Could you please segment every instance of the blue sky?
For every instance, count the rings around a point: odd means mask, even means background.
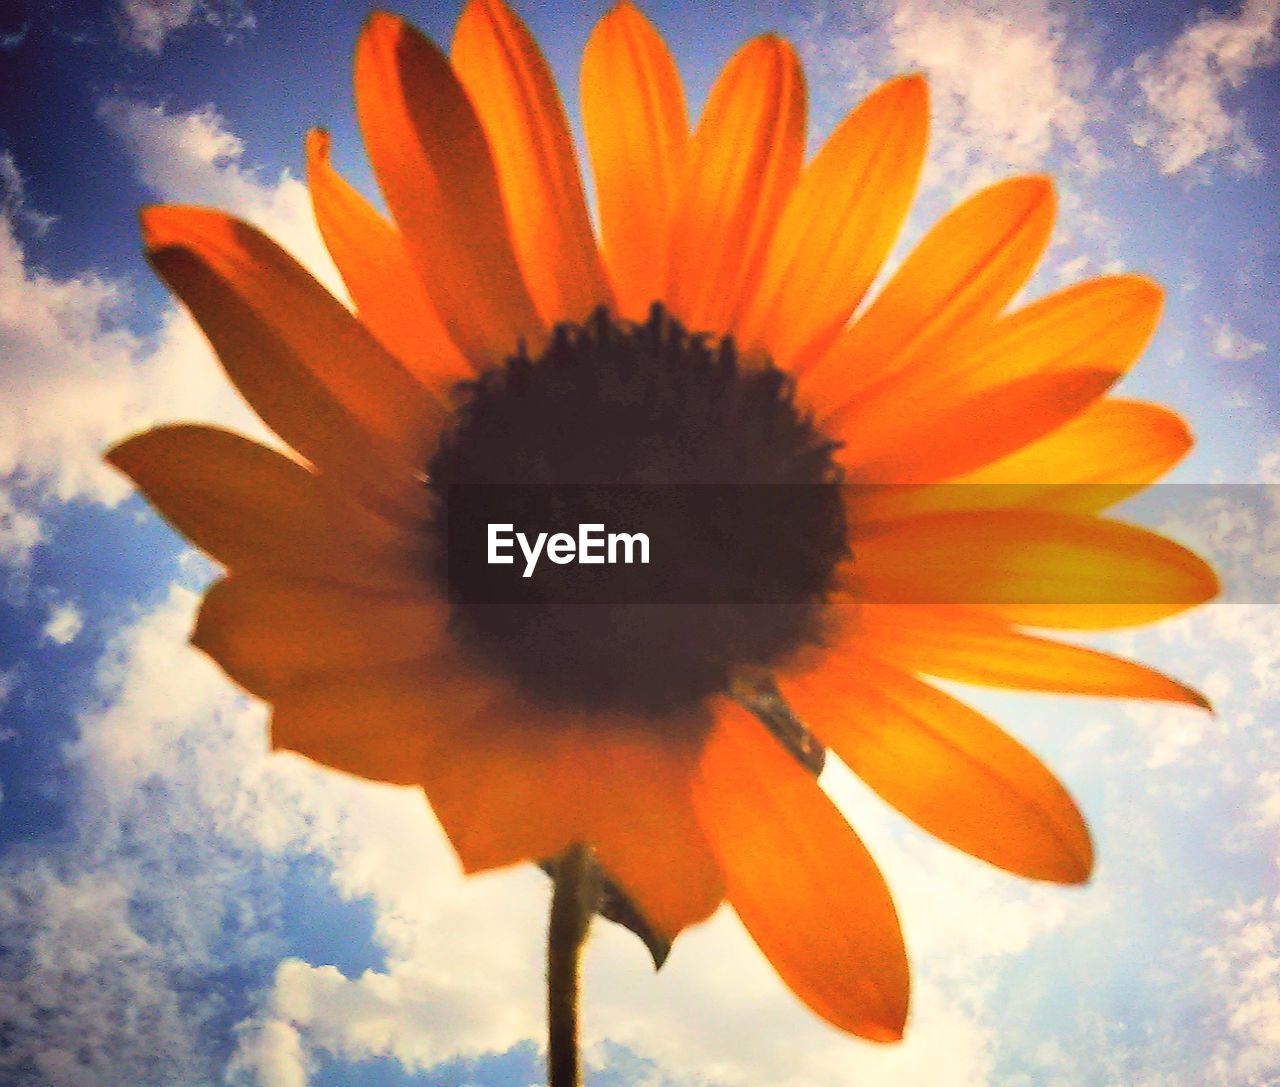
[[[264,747],[265,714],[185,644],[195,604],[214,567],[184,547],[99,459],[108,443],[160,420],[210,420],[258,433],[189,321],[149,273],[138,248],[136,207],[154,201],[210,203],[258,223],[333,284],[300,181],[302,136],[313,123],[332,129],[336,164],[372,194],[349,98],[351,48],[366,8],[333,0],[302,6],[264,0],[29,0],[0,10],[0,1041],[0,1083],[26,1085],[521,1085],[540,1082],[543,877],[527,869],[464,880],[420,794],[340,778]],[[881,1049],[828,1030],[790,997],[726,911],[684,938],[657,977],[638,942],[602,925],[588,950],[585,1037],[595,1087],[704,1083],[729,1087],[838,1085],[1240,1087],[1280,1082],[1280,604],[1223,604],[1109,642],[1203,687],[1219,711],[984,694],[976,700],[1060,771],[1091,821],[1101,861],[1086,889],[1034,886],[990,870],[917,833],[835,766],[823,780],[881,861],[902,913],[918,986],[906,1042]],[[1176,405],[1200,439],[1176,480],[1280,484],[1280,3],[1270,0],[1215,5],[914,0],[834,0],[789,8],[728,1],[646,7],[678,59],[695,110],[718,68],[748,35],[779,29],[799,46],[810,78],[813,143],[881,78],[922,69],[934,90],[930,159],[904,246],[958,198],[996,177],[1048,170],[1058,179],[1063,204],[1053,246],[1029,294],[1123,267],[1156,275],[1169,293],[1163,325],[1123,392]],[[605,4],[522,4],[574,113],[580,48]],[[1247,509],[1225,498],[1194,530],[1214,553],[1274,554],[1279,537],[1273,491],[1256,490]],[[439,41],[448,41],[457,7],[411,3],[400,9]]]

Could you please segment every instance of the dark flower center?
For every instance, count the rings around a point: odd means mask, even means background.
[[[822,609],[836,566],[848,553],[839,469],[832,458],[833,446],[796,407],[789,378],[767,362],[745,366],[731,341],[691,335],[656,304],[644,324],[618,321],[600,309],[585,324],[560,324],[536,361],[521,348],[502,366],[458,387],[457,413],[426,470],[436,503],[431,568],[448,590],[456,636],[532,696],[555,705],[662,715],[724,690],[737,669],[765,667],[819,637]],[[645,533],[651,553],[646,565],[599,546],[597,564],[547,562],[548,548],[531,574],[522,545],[510,544],[511,565],[488,563],[485,534],[491,524],[503,524],[533,540],[538,532],[574,534],[580,525],[598,525],[610,533]]]

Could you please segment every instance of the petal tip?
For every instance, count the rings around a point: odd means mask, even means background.
[[[897,77],[886,84],[886,88],[892,88],[901,100],[901,104],[918,108],[923,107],[927,108],[930,90],[928,78],[923,72],[915,71]]]
[[[138,435],[134,435],[115,444],[103,452],[103,460],[108,464],[131,479],[135,476],[131,469],[140,440],[145,438],[149,431]]]
[[[643,13],[629,0],[619,0],[601,17],[592,34],[602,31],[614,31],[625,34],[652,30],[652,25]]]
[[[1060,859],[1061,863],[1047,877],[1051,882],[1076,886],[1086,884],[1092,878],[1095,862],[1093,843],[1087,828],[1083,828],[1083,838],[1081,842],[1073,844],[1073,847],[1063,853]]]
[[[138,219],[143,243],[150,251],[163,246],[174,222],[173,209],[170,205],[149,205],[139,208]]]
[[[1008,184],[1022,189],[1025,194],[1029,204],[1034,205],[1047,204],[1050,208],[1057,204],[1056,185],[1052,177],[1046,174],[1033,174],[1013,179]]]
[[[389,62],[395,57],[410,27],[403,18],[383,10],[376,10],[369,14],[357,39],[356,52],[357,86],[361,67],[365,63]]]
[[[885,1022],[872,1022],[861,1025],[854,1033],[866,1040],[880,1044],[894,1044],[902,1041],[905,1033],[905,1007],[903,1014]]]
[[[305,143],[305,151],[309,164],[314,161],[323,162],[328,161],[332,140],[328,130],[319,126],[311,128],[306,134]]]
[[[389,40],[398,37],[405,27],[405,22],[403,18],[385,10],[379,9],[371,12],[366,18],[360,39]]]
[[[217,209],[190,205],[159,204],[143,207],[139,212],[139,221],[145,248],[153,255],[164,249],[198,246],[202,239],[208,240],[220,231],[233,232],[246,224]]]

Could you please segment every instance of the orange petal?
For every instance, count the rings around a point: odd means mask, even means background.
[[[423,780],[428,798],[466,871],[473,872],[556,855],[583,837],[583,800],[579,791],[585,778],[581,753],[584,739],[516,698],[500,695],[456,723],[446,751],[425,766]]]
[[[458,23],[451,54],[454,71],[471,98],[492,150],[516,252],[530,293],[545,322],[580,321],[596,308],[612,302],[586,209],[575,154],[561,102],[546,61],[524,24],[501,0],[469,0]]]
[[[201,425],[159,427],[129,439],[107,453],[107,460],[131,478],[162,515],[193,544],[232,570],[282,569],[333,577],[358,584],[416,586],[421,579],[421,540],[338,495],[311,471],[278,453],[232,433]]]
[[[1094,852],[1083,819],[1067,792],[1036,757],[980,714],[916,678],[872,660],[848,654],[816,674],[792,678],[782,686],[786,697],[823,742],[827,743],[848,767],[888,802],[927,831],[967,853],[1024,876],[1064,883],[1082,883],[1091,873]]]
[[[389,355],[356,319],[301,266],[256,229],[216,210],[160,205],[142,211],[143,233],[152,264],[189,308],[211,342],[230,378],[265,423],[298,452],[320,466],[370,476],[372,458],[412,466],[424,465],[445,414],[444,408]]]
[[[440,650],[447,640],[448,605],[439,599],[358,588],[326,581],[271,572],[237,574],[215,584],[204,597],[191,642],[215,660],[231,678],[253,693],[269,699],[296,683],[324,674],[417,660]]]
[[[1103,396],[1120,376],[1112,370],[1086,369],[1024,376],[976,395],[973,399],[937,409],[932,405],[917,404],[913,411],[903,405],[865,420],[846,420],[826,426],[829,435],[842,444],[834,455],[855,480],[879,484],[918,484],[950,479],[966,471],[987,465],[1057,430]]]
[[[832,349],[798,378],[800,392],[820,420],[845,407],[856,394],[879,382],[937,357],[956,337],[993,319],[1025,283],[1048,242],[1056,205],[1051,181],[1046,177],[1030,176],[1002,182],[978,193],[945,216],[923,239],[862,316],[836,342]]]
[[[1187,454],[1194,443],[1186,422],[1176,413],[1153,403],[1109,398],[1099,402],[1050,435],[985,468],[955,481],[959,486],[989,489],[999,487],[1018,495],[1018,504],[1083,513],[1098,512],[1158,480]]]
[[[834,417],[828,428],[848,445],[845,454],[851,464],[887,460],[896,448],[934,446],[917,440],[920,433],[932,434],[949,419],[963,419],[965,413],[980,413],[988,399],[1008,389],[1072,372],[1092,371],[1120,377],[1137,360],[1157,325],[1163,296],[1157,283],[1140,276],[1126,275],[1091,280],[1046,297],[951,345],[944,345],[927,366],[914,367],[868,390]],[[948,468],[947,457],[934,458],[940,471]],[[979,430],[986,422],[978,417],[972,429]],[[970,457],[969,468],[984,463]]]
[[[623,1],[602,18],[593,31],[582,57],[581,105],[584,130],[593,168],[604,255],[621,315],[642,321],[651,303],[665,298],[671,221],[688,148],[689,132],[683,89],[674,61],[655,29],[632,5]]]
[[[278,695],[271,720],[272,747],[294,751],[318,763],[371,780],[403,785],[422,785],[429,766],[456,757],[449,741],[458,722],[467,720],[493,696],[485,685],[470,673],[451,674],[446,667],[427,672],[419,661],[412,665],[314,678]]]
[[[466,871],[475,871],[553,856],[575,841],[593,845],[605,870],[619,883],[655,929],[671,940],[685,926],[707,918],[724,896],[718,868],[692,810],[691,780],[696,762],[696,735],[706,727],[697,720],[670,722],[674,731],[660,735],[649,722],[544,709],[511,691],[494,698],[453,732],[454,757],[432,759],[423,776],[428,796]]]
[[[731,60],[713,87],[692,143],[673,221],[666,299],[677,318],[693,331],[728,332],[742,304],[754,293],[774,228],[795,182],[802,161],[806,110],[803,74],[791,46],[775,36],[765,36],[749,42]]]
[[[909,76],[886,83],[854,110],[829,138],[797,182],[771,242],[759,286],[740,325],[739,336],[745,345],[761,344],[781,369],[800,369],[833,342],[865,294],[898,233],[916,187],[925,149],[928,123],[928,88],[922,76]]]
[[[477,368],[493,365],[511,355],[522,338],[536,351],[545,330],[524,282],[512,243],[493,158],[473,106],[439,48],[398,17],[377,12],[369,18],[357,46],[355,68],[357,113],[377,178],[412,259],[453,342]]]
[[[897,915],[884,882],[869,853],[811,777],[743,709],[727,703],[720,708],[717,725],[707,741],[694,802],[724,871],[727,896],[747,929],[784,981],[811,1009],[841,1029],[878,1042],[900,1039],[908,1008],[908,967]]]
[[[350,294],[361,319],[387,350],[400,359],[406,368],[429,388],[445,391],[455,382],[474,375],[474,371],[450,339],[407,254],[399,231],[371,206],[329,163],[329,133],[313,128],[306,141],[308,185],[319,230]]]
[[[1084,514],[1101,512],[1159,479],[1185,456],[1194,443],[1185,421],[1173,411],[1145,402],[1108,398],[1095,403],[1054,432],[981,469],[934,486],[868,487],[856,496],[856,516],[870,522],[947,509],[1026,507]]]
[[[1118,698],[1138,698],[1190,703],[1208,709],[1209,705],[1202,694],[1151,668],[1095,650],[1045,639],[1018,631],[997,620],[964,609],[926,606],[885,606],[864,604],[855,606],[858,646],[862,651],[900,669],[977,685]]]
[[[1219,590],[1212,568],[1184,547],[1149,531],[1115,521],[1039,510],[981,510],[934,513],[877,525],[855,527],[851,543],[854,559],[843,571],[845,587],[862,599],[880,603],[977,605],[1019,624],[1054,627],[1134,625],[1175,614],[1211,599]]]
[[[586,792],[589,808],[584,814],[584,837],[595,845],[601,865],[625,891],[655,931],[671,940],[685,927],[709,917],[725,896],[719,867],[691,803],[698,745],[654,733],[654,728],[605,722],[588,733],[577,785],[565,784]],[[672,729],[695,734],[706,729],[702,721],[667,721]]]

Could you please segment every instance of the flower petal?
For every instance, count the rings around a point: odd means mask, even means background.
[[[850,497],[861,520],[871,522],[948,509],[1026,507],[1084,514],[1100,512],[1154,483],[1185,456],[1194,442],[1183,418],[1156,404],[1111,398],[1098,401],[1048,435],[976,471],[936,485],[893,487],[850,488]]]
[[[440,650],[447,640],[448,604],[436,598],[358,588],[317,579],[283,575],[276,572],[254,572],[230,576],[215,584],[205,596],[192,637],[193,644],[214,659],[231,678],[256,695],[269,699],[301,681],[331,673],[417,660]]]
[[[822,741],[828,744],[848,767],[889,803],[933,835],[980,859],[1027,877],[1065,883],[1082,883],[1091,873],[1094,852],[1083,819],[1067,792],[1035,756],[974,710],[910,675],[875,661],[847,656],[818,673],[792,678],[783,684],[784,694]]]
[[[516,252],[530,293],[545,322],[580,321],[597,307],[612,302],[587,213],[575,156],[563,108],[544,57],[523,23],[501,0],[469,0],[457,25],[451,56],[454,70],[471,99],[492,150]]]
[[[340,495],[307,468],[274,451],[230,432],[201,425],[159,427],[131,438],[107,452],[107,460],[131,478],[162,515],[193,544],[232,570],[281,569],[337,578],[356,584],[414,586],[420,581],[421,546],[411,534]]]
[[[583,54],[581,78],[582,121],[593,168],[604,255],[621,315],[642,321],[652,303],[665,297],[671,221],[688,148],[689,130],[683,91],[676,65],[662,40],[648,20],[629,3],[623,1],[602,18],[593,31]]]
[[[731,60],[714,86],[693,139],[673,221],[666,299],[675,316],[693,332],[729,332],[742,303],[755,289],[770,239],[799,171],[803,153],[806,104],[803,74],[792,47],[775,36],[763,36],[748,43]]]
[[[988,464],[1022,448],[1060,428],[1102,397],[1114,384],[1120,375],[1104,368],[1027,375],[935,412],[933,405],[917,404],[913,410],[902,406],[867,420],[842,420],[825,428],[840,445],[835,456],[854,480],[878,484],[927,483],[947,479]]]
[[[474,370],[450,339],[407,254],[399,231],[372,207],[329,163],[329,134],[314,128],[308,135],[306,147],[308,185],[319,230],[364,323],[388,351],[429,388],[445,392],[452,383],[474,375]]]
[[[1194,441],[1185,421],[1178,414],[1157,404],[1112,398],[1100,401],[1053,433],[980,470],[953,481],[960,486],[988,489],[1003,488],[1018,496],[1018,504],[1082,513],[1098,512],[1158,480],[1188,453]]]
[[[606,723],[586,736],[577,785],[565,781],[565,787],[588,790],[590,807],[584,816],[584,837],[595,846],[601,866],[622,887],[653,929],[670,941],[681,929],[710,917],[725,895],[719,866],[693,809],[693,778],[697,765],[698,747],[695,743],[675,742],[645,730]],[[669,723],[692,733],[701,732],[701,721]]]
[[[898,521],[856,527],[851,542],[854,560],[841,571],[845,588],[861,599],[879,603],[976,605],[1016,623],[1037,626],[1087,627],[1135,625],[1174,614],[1211,599],[1219,591],[1216,576],[1204,561],[1171,540],[1127,524],[1085,516],[1037,510],[977,510],[926,514]]]
[[[535,350],[545,331],[524,281],[514,250],[492,155],[474,108],[449,63],[436,46],[400,18],[381,12],[371,15],[357,45],[355,71],[357,113],[377,178],[413,261],[453,342],[477,369],[499,363],[513,352],[522,338]]]
[[[493,696],[485,685],[469,672],[454,675],[444,666],[429,671],[416,661],[412,665],[317,677],[289,689],[276,698],[270,725],[272,748],[294,751],[322,765],[374,781],[411,786],[422,786],[426,767],[466,756],[450,743],[457,722],[467,720]]]
[[[980,192],[950,212],[923,239],[868,308],[821,359],[798,376],[799,391],[820,421],[846,406],[861,391],[934,358],[962,334],[993,319],[1025,283],[1048,242],[1056,205],[1052,183],[1046,177],[1030,176],[1005,181]]]
[[[937,443],[911,442],[910,435],[933,434],[947,420],[962,419],[966,413],[980,412],[987,400],[1012,387],[1023,387],[1071,372],[1109,373],[1116,379],[1135,363],[1156,328],[1162,304],[1162,289],[1146,277],[1127,275],[1094,279],[1053,294],[948,345],[942,345],[927,366],[914,367],[866,391],[833,417],[827,428],[848,446],[844,454],[852,464],[889,460],[893,451],[913,447],[931,450]],[[921,460],[936,462],[938,474],[949,469],[948,458],[925,455]],[[969,468],[985,462],[969,457]],[[913,428],[904,434],[904,419]]]
[[[909,987],[907,962],[896,912],[886,886],[869,853],[811,777],[741,708],[725,703],[707,741],[695,801],[704,826],[724,870],[727,896],[746,928],[784,981],[811,1009],[841,1029],[878,1042],[900,1039],[907,1012]]]
[[[1094,650],[1030,635],[982,614],[956,607],[851,605],[857,646],[861,651],[897,668],[950,680],[993,687],[1045,691],[1113,698],[1137,698],[1189,703],[1208,710],[1209,704],[1201,693],[1161,673],[1137,663]]]
[[[143,232],[152,264],[193,313],[233,382],[265,423],[298,452],[322,467],[378,478],[391,474],[376,471],[376,465],[423,465],[446,410],[378,344],[356,318],[275,243],[250,226],[212,209],[157,205],[142,211]]]
[[[928,89],[922,76],[894,79],[877,90],[845,119],[800,176],[771,241],[759,284],[739,328],[739,338],[749,347],[759,342],[782,370],[799,370],[833,342],[865,294],[897,235],[914,193],[924,155],[928,123]]]

